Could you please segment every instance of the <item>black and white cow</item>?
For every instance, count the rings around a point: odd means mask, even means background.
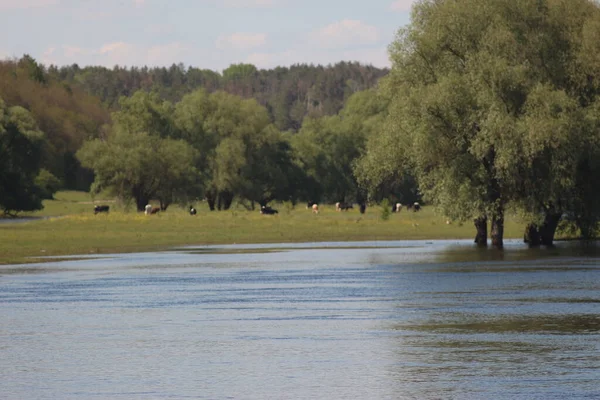
[[[108,213],[110,207],[107,205],[96,205],[94,208],[94,215],[98,214],[99,213]]]
[[[261,208],[260,213],[266,215],[271,215],[278,214],[278,212],[277,210],[272,208],[269,206],[261,206]]]

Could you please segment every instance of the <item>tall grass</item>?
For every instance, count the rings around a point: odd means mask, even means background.
[[[462,239],[474,237],[474,230],[471,224],[447,224],[445,218],[435,214],[431,208],[425,207],[419,212],[403,212],[391,214],[388,220],[381,219],[382,211],[381,207],[369,207],[364,215],[355,210],[337,212],[333,205],[319,205],[319,214],[314,214],[302,205],[293,207],[289,204],[275,206],[281,212],[277,215],[261,215],[258,210],[249,212],[243,208],[235,208],[229,211],[210,212],[205,204],[196,204],[199,213],[195,216],[190,216],[186,209],[172,205],[166,212],[150,216],[132,211],[117,203],[95,202],[111,205],[111,213],[94,215],[91,200],[88,194],[76,192],[60,192],[53,201],[46,201],[44,211],[31,214],[53,218],[17,224],[0,224],[0,263],[32,262],[30,257],[156,250],[179,245],[297,242],[430,239]],[[523,225],[508,218],[504,236],[513,238],[522,236]]]

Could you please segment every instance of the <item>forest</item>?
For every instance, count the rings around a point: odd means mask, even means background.
[[[569,230],[583,239],[596,238],[600,216],[596,177],[600,169],[600,6],[592,0],[493,0],[483,4],[478,0],[432,0],[415,3],[410,24],[400,29],[389,47],[390,71],[347,61],[328,66],[298,65],[261,71],[251,64],[233,64],[222,73],[174,64],[170,68],[45,66],[29,56],[0,62],[0,208],[7,214],[37,209],[60,188],[99,191],[107,190],[141,210],[153,198],[166,210],[171,204],[186,204],[192,199],[205,199],[210,210],[227,210],[235,200],[250,209],[273,201],[360,202],[426,202],[451,220],[474,223],[477,244],[487,246],[489,230],[492,246],[502,248],[505,215],[512,213],[528,221],[523,237],[531,246],[552,245],[557,229]]]

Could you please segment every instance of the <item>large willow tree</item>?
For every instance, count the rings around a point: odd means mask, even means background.
[[[477,229],[476,243],[487,244],[487,227],[490,222],[492,245],[502,248],[505,211],[511,203],[528,213],[532,220],[531,228],[551,243],[559,217],[567,212],[578,225],[593,232],[598,220],[598,206],[592,201],[598,188],[588,182],[598,170],[598,93],[600,80],[600,8],[592,0],[426,0],[415,3],[410,24],[399,32],[390,49],[393,70],[382,86],[392,99],[386,131],[371,140],[368,149],[374,176],[379,179],[398,173],[398,169],[410,170],[418,180],[421,194],[449,217],[464,221],[473,218]],[[388,166],[382,173],[381,165]]]

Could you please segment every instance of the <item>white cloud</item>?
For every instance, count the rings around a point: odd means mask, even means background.
[[[135,5],[135,6],[140,7],[144,5],[146,0],[132,0]]]
[[[378,41],[380,36],[377,28],[366,24],[358,20],[350,20],[346,19],[338,22],[333,23],[311,34],[312,40],[321,47],[328,48],[342,48],[350,46],[372,44]]]
[[[253,34],[247,33],[235,33],[230,35],[223,35],[218,37],[215,44],[217,48],[222,49],[249,49],[258,47],[262,46],[266,44],[267,35],[263,33],[257,33]]]
[[[396,0],[390,5],[390,9],[395,11],[406,12],[410,11],[413,4],[414,4],[415,0]]]
[[[60,0],[0,0],[0,10],[19,9],[25,9],[38,8],[50,6],[58,4]]]

